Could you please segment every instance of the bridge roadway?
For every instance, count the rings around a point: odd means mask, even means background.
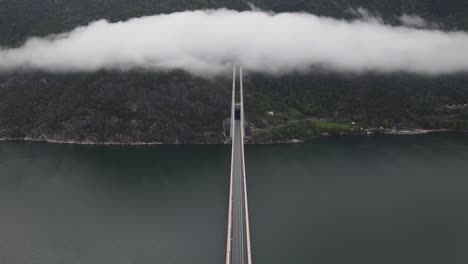
[[[235,70],[234,68],[233,95],[233,99],[231,123],[232,152],[231,169],[229,214],[226,264],[251,264],[250,243],[250,233],[248,213],[248,208],[246,184],[245,169],[244,146],[244,133],[243,98],[242,75],[242,69],[240,69],[240,104],[235,104]]]

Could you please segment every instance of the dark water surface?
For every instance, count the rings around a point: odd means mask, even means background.
[[[419,136],[344,137],[318,139],[303,145],[281,145],[247,146],[246,153],[253,259],[254,264],[306,263],[333,264],[357,263],[362,264],[468,264],[468,135],[437,134]],[[230,157],[230,146],[185,146],[123,147],[57,145],[52,144],[0,142],[0,264],[127,264],[132,263],[183,264],[190,263],[213,264],[223,263],[225,256]]]

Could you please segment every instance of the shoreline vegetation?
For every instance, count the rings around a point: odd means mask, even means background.
[[[461,130],[457,130],[445,128],[441,129],[430,129],[413,126],[406,126],[402,125],[389,127],[378,127],[367,124],[359,124],[355,122],[343,123],[334,122],[328,119],[320,119],[308,118],[298,121],[291,121],[284,124],[263,129],[252,129],[252,143],[298,143],[305,142],[313,138],[331,136],[350,136],[354,135],[359,136],[386,135],[416,135],[440,132],[464,132]]]
[[[275,144],[296,144],[305,143],[316,138],[338,136],[366,136],[389,135],[419,135],[444,132],[467,133],[467,131],[456,131],[448,129],[424,129],[420,128],[410,129],[377,129],[366,129],[335,133],[324,132],[320,134],[306,137],[275,139],[266,139],[256,134],[246,137],[246,144],[252,145]],[[176,145],[183,144],[204,145],[229,144],[230,140],[227,138],[222,142],[210,141],[204,142],[200,141],[186,142],[182,143],[176,142],[144,142],[140,141],[130,142],[115,142],[111,141],[107,142],[99,142],[87,140],[80,141],[78,140],[63,140],[53,139],[46,137],[35,138],[27,137],[22,138],[18,137],[1,137],[0,142],[31,142],[57,144],[72,145],[85,145],[108,146],[144,146],[167,145]]]
[[[87,140],[82,141],[74,140],[59,140],[47,138],[33,138],[29,137],[19,138],[13,138],[3,137],[5,138],[0,138],[0,142],[27,142],[34,142],[43,143],[73,145],[99,145],[120,146],[118,145],[125,146],[145,146],[158,145],[167,144],[169,143],[153,142],[127,142],[129,143],[123,142],[95,142]]]
[[[447,129],[434,129],[430,130],[426,129],[417,129],[411,130],[403,129],[401,130],[390,129],[382,131],[372,132],[367,131],[366,133],[344,133],[332,135],[325,133],[321,135],[316,136],[305,139],[298,139],[280,140],[269,142],[255,142],[250,144],[297,144],[306,143],[311,140],[315,138],[331,137],[336,136],[368,136],[391,135],[398,135],[402,136],[421,135],[435,133],[449,132],[456,133],[468,133],[465,131],[454,131]]]

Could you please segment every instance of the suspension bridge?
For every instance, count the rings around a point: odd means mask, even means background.
[[[244,150],[244,137],[245,133],[244,114],[243,87],[243,76],[242,67],[239,67],[239,90],[236,85],[236,79],[237,67],[234,67],[233,72],[232,97],[230,134],[232,145],[231,171],[230,180],[229,205],[228,220],[227,241],[226,264],[252,264],[251,255],[250,232],[246,181]],[[237,89],[238,91],[238,97],[236,93]]]

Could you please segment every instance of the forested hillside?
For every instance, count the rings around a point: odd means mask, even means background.
[[[98,1],[92,0],[0,0],[0,45],[17,45],[30,36],[40,36],[69,30],[79,25],[85,25],[92,21],[103,18],[112,21],[118,21],[141,16],[180,11],[209,8],[214,9],[223,7],[238,10],[250,10],[249,2],[261,8],[278,12],[296,12],[304,11],[325,16],[349,18],[350,16],[348,9],[362,7],[382,15],[389,23],[397,23],[399,16],[404,13],[419,15],[431,21],[439,23],[449,29],[468,29],[468,2],[463,0],[364,0],[254,0],[250,1],[236,0],[104,0]]]
[[[161,73],[135,70],[130,72],[111,72],[54,74],[42,72],[0,72],[0,138],[20,138],[49,139],[69,141],[108,142],[223,142],[222,119],[229,116],[230,90],[230,81],[227,77],[210,80],[191,76],[183,72]],[[268,128],[290,124],[298,120],[323,119],[333,124],[344,124],[341,130],[330,130],[337,132],[354,132],[348,126],[352,121],[364,128],[376,127],[393,128],[444,128],[462,131],[468,130],[468,76],[464,74],[426,77],[403,74],[384,75],[372,74],[354,76],[312,72],[308,74],[294,74],[278,77],[250,73],[246,77],[246,114],[254,127],[268,134]],[[239,10],[246,10],[250,8],[247,2],[239,0],[164,0],[160,1],[140,0],[0,0],[0,45],[7,47],[18,47],[29,37],[63,32],[102,18],[114,21],[154,14],[187,10],[224,7]],[[252,0],[253,4],[261,8],[277,12],[292,11],[304,11],[326,16],[351,19],[349,8],[363,7],[381,16],[389,24],[398,24],[398,17],[404,13],[416,14],[449,30],[468,30],[468,2],[464,0],[368,0],[301,0]],[[311,133],[306,125],[302,125],[290,133],[293,129],[273,132],[266,136],[266,140],[281,140],[327,132],[327,128]],[[273,112],[275,116],[268,116],[265,112]]]

